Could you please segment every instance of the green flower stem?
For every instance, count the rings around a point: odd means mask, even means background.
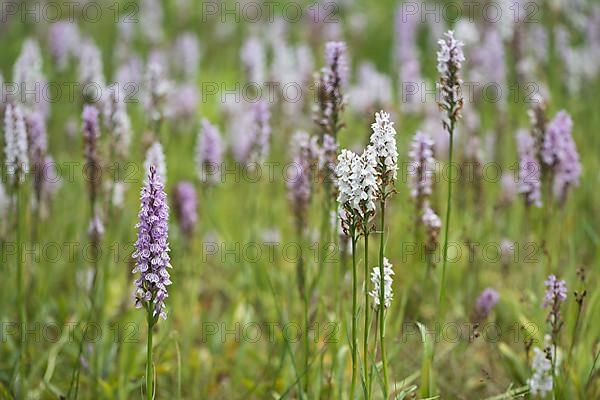
[[[434,329],[436,334],[433,344],[433,350],[431,353],[431,366],[433,369],[433,365],[435,357],[437,339],[441,331],[441,325],[445,319],[445,280],[447,264],[448,237],[452,204],[451,206],[453,178],[452,168],[453,156],[453,136],[455,123],[452,118],[450,122],[449,133],[450,138],[449,145],[449,165],[447,203],[446,215],[444,232],[443,262],[438,307],[438,311],[436,317],[436,321]],[[430,375],[430,382],[432,379],[432,375]]]
[[[448,182],[447,205],[444,232],[443,264],[442,269],[442,275],[440,285],[440,290],[438,310],[438,325],[443,323],[445,314],[445,282],[447,263],[448,241],[448,237],[452,205],[451,202],[452,197],[453,177],[452,163],[453,161],[453,144],[454,122],[455,121],[451,120],[449,133],[450,137],[449,148],[449,165]]]
[[[381,207],[381,232],[379,254],[380,284],[379,299],[380,299],[379,310],[379,322],[380,344],[383,375],[383,389],[384,399],[388,399],[388,387],[387,366],[385,348],[385,304],[384,306],[385,296],[384,262],[383,260],[385,233],[385,195],[380,203]]]
[[[310,301],[309,297],[310,295],[306,283],[303,283],[303,291],[304,313],[304,334],[305,360],[305,384],[304,391],[308,394],[310,387],[310,375],[309,371],[310,365],[310,354],[309,323],[309,311]],[[304,280],[306,280],[304,266],[302,264]],[[303,264],[302,257],[301,255],[301,263]]]
[[[355,391],[358,362],[357,357],[358,350],[357,329],[357,276],[356,253],[356,247],[357,241],[354,222],[350,228],[352,252],[352,320],[351,322],[352,326],[351,330],[352,340],[352,376],[350,392],[350,399],[353,400],[355,395]]]
[[[365,312],[363,346],[363,368],[365,372],[365,379],[366,387],[368,387],[369,378],[368,371],[368,353],[369,321],[369,296],[368,285],[369,275],[368,252],[369,230],[368,232],[367,222],[365,222],[363,226],[364,238],[364,302]]]
[[[26,336],[25,332],[27,323],[27,318],[25,304],[25,297],[22,245],[23,211],[21,208],[23,203],[22,194],[22,186],[18,182],[15,187],[16,189],[16,220],[17,266],[17,303],[20,317],[21,329],[19,359],[19,391],[21,398],[27,398],[26,370],[25,366],[26,360]]]
[[[152,303],[151,301],[147,303],[147,323],[148,327],[147,340],[147,353],[146,376],[146,382],[147,400],[153,400],[153,379],[152,356],[152,351],[153,331],[154,321],[152,309]]]

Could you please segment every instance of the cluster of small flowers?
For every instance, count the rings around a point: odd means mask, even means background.
[[[33,111],[40,111],[46,118],[49,111],[49,103],[47,100],[48,96],[43,96],[43,92],[47,86],[46,79],[42,71],[43,61],[38,42],[32,39],[27,39],[23,44],[22,49],[13,67],[13,74],[12,79],[17,85],[17,100],[24,108],[24,114]]]
[[[560,353],[556,352],[555,351],[552,345],[550,335],[544,335],[545,346],[543,350],[538,347],[534,347],[531,366],[533,373],[531,377],[527,381],[531,394],[534,396],[539,395],[542,399],[553,390],[553,375],[552,366],[554,361],[555,367],[559,365],[561,360]],[[556,373],[559,369],[555,369]]]
[[[345,104],[345,98],[343,94],[343,88],[347,84],[348,74],[348,70],[346,56],[346,44],[343,42],[327,42],[325,50],[326,67],[321,70],[318,83],[318,106],[316,110],[314,119],[321,128],[323,132],[329,134],[335,138],[342,125],[340,121],[340,116]]]
[[[5,153],[5,163],[10,176],[10,182],[13,184],[19,184],[23,182],[26,175],[29,171],[28,144],[26,126],[22,108],[18,105],[6,104],[4,119]]]
[[[131,122],[128,115],[125,100],[125,96],[119,94],[118,84],[114,84],[107,88],[108,95],[104,105],[103,113],[104,115],[104,124],[112,135],[112,145],[117,154],[121,157],[125,158],[128,154],[131,141],[132,132],[131,127]]]
[[[154,166],[151,164],[146,182],[141,192],[141,202],[139,214],[139,222],[136,226],[138,235],[133,256],[136,260],[136,265],[132,272],[135,273],[140,272],[140,277],[133,282],[136,288],[135,294],[136,308],[154,305],[153,313],[154,319],[159,316],[166,320],[165,306],[164,301],[168,297],[167,286],[171,284],[168,268],[171,268],[170,262],[168,238],[168,224],[169,210],[166,200],[166,195],[163,189],[163,184]]]
[[[425,245],[425,250],[430,254],[434,252],[437,247],[438,243],[438,237],[440,233],[442,224],[440,218],[430,206],[428,202],[425,202],[422,214],[421,220],[426,230],[427,236],[427,241]]]
[[[43,115],[39,112],[35,111],[30,113],[25,117],[29,141],[29,151],[33,165],[41,162],[41,160],[47,151],[47,141],[46,122]]]
[[[104,226],[102,220],[98,214],[95,214],[90,221],[87,233],[91,241],[97,245],[98,245],[105,231]]]
[[[197,34],[188,31],[182,33],[176,38],[173,49],[173,67],[180,72],[184,80],[193,83],[196,78],[201,56],[200,45]]]
[[[336,194],[337,182],[335,172],[336,161],[338,149],[338,144],[336,139],[332,135],[324,134],[323,136],[321,148],[319,150],[319,161],[318,165],[322,178],[323,179],[329,181],[331,192]]]
[[[177,125],[185,124],[190,125],[194,120],[200,99],[200,95],[196,83],[196,79],[200,62],[200,43],[196,34],[188,31],[180,34],[174,41],[172,50],[170,52],[170,60],[165,60],[166,67],[170,67],[169,72],[172,77],[180,79],[178,83],[174,83],[168,90],[164,114],[171,122]]]
[[[118,83],[119,87],[123,89],[128,86],[135,85],[140,88],[144,74],[144,67],[143,62],[139,56],[129,54],[126,60],[122,61],[115,71],[114,78],[115,82]]]
[[[581,166],[576,146],[571,133],[573,124],[572,120],[568,113],[563,110],[558,112],[554,119],[547,126],[540,154],[543,162],[552,169],[553,177],[553,193],[555,198],[562,203],[566,198],[569,187],[579,185],[579,180],[581,173]]]
[[[375,213],[377,199],[384,201],[387,196],[392,193],[397,169],[397,153],[395,136],[396,132],[388,114],[382,111],[381,113],[376,113],[376,121],[372,125],[372,133],[370,143],[360,156],[350,150],[343,150],[338,157],[338,164],[336,170],[338,193],[338,202],[340,206],[340,214],[345,233],[347,233],[352,221],[360,228],[365,228],[368,223]]]
[[[380,182],[381,178],[378,172],[377,154],[372,146],[368,146],[359,158],[356,165],[357,169],[354,173],[356,177],[355,184],[355,195],[353,199],[353,206],[365,225],[374,215],[376,210],[375,200],[378,198],[378,194],[383,191],[378,183]]]
[[[295,174],[287,180],[288,197],[295,219],[297,232],[300,233],[304,230],[306,222],[306,215],[311,195],[311,162],[306,152],[300,152],[294,157],[293,162]]]
[[[354,213],[353,203],[355,188],[354,188],[356,176],[357,165],[359,162],[359,156],[355,153],[347,149],[343,149],[338,157],[338,162],[336,166],[336,171],[338,191],[338,195],[337,200],[339,204],[339,212],[342,228],[345,234],[350,236],[352,230],[356,223],[356,219]]]
[[[453,31],[449,31],[444,34],[444,38],[439,40],[440,49],[437,54],[437,69],[440,76],[440,81],[437,86],[441,91],[441,100],[439,103],[440,108],[447,113],[447,117],[442,121],[445,128],[448,132],[452,132],[451,125],[461,118],[461,111],[463,104],[463,98],[461,92],[461,87],[462,81],[460,77],[461,64],[465,59],[462,49],[463,43],[455,39]]]
[[[161,0],[145,0],[140,6],[139,13],[140,11],[139,17],[141,25],[141,32],[145,40],[151,45],[155,45],[161,42],[165,35],[163,27],[164,13]]]
[[[245,42],[241,50],[240,57],[245,70],[247,80],[252,83],[260,85],[264,84],[265,78],[266,59],[264,46],[261,40],[255,37],[250,37]]]
[[[383,278],[384,286],[383,291],[384,307],[388,308],[393,298],[393,292],[392,285],[394,272],[392,268],[392,265],[386,257],[383,258],[384,270],[384,274]],[[374,288],[369,293],[373,300],[373,304],[374,308],[378,308],[381,301],[381,272],[379,267],[373,267],[371,274],[371,282]]]
[[[559,111],[549,123],[546,116],[546,102],[543,97],[537,96],[532,107],[528,112],[531,128],[531,136],[521,131],[517,132],[517,142],[520,161],[519,184],[519,192],[525,194],[527,204],[534,204],[539,207],[541,206],[541,191],[542,179],[548,177],[552,180],[552,190],[554,198],[562,205],[565,201],[570,188],[578,186],[582,170],[575,142],[572,136],[572,129],[573,123],[569,114],[563,110]]]
[[[550,275],[545,282],[547,289],[544,299],[544,307],[547,307],[555,302],[564,302],[567,297],[567,293],[566,282],[563,280],[558,280],[555,275]]]
[[[48,208],[50,197],[58,186],[53,182],[49,182],[46,175],[47,167],[54,161],[48,153],[48,144],[46,123],[49,113],[49,100],[41,93],[47,86],[47,82],[43,72],[43,60],[38,42],[32,39],[28,39],[23,43],[21,51],[13,67],[13,80],[16,85],[17,93],[4,95],[0,102],[4,109],[5,159],[9,183],[22,183],[27,173],[32,172],[33,195],[31,206],[38,211],[38,216],[45,217]],[[2,79],[0,74],[0,84]]]
[[[480,294],[476,301],[475,307],[475,311],[479,320],[483,320],[487,317],[498,302],[500,297],[497,291],[492,288],[488,287]]]
[[[268,105],[265,101],[259,101],[251,105],[250,111],[252,115],[252,120],[250,128],[250,133],[251,143],[249,161],[256,163],[261,163],[265,161],[270,149],[269,143],[271,134],[270,119],[271,115],[269,110]]]
[[[409,155],[410,161],[408,173],[409,177],[410,195],[416,201],[418,205],[423,203],[432,194],[432,177],[435,167],[435,160],[433,156],[433,150],[434,142],[429,135],[425,134],[418,130],[412,141]]]
[[[167,169],[165,155],[163,149],[163,147],[160,142],[156,141],[147,149],[144,165],[144,170],[146,175],[148,176],[151,167],[154,166],[156,173],[160,178],[161,182],[164,184],[166,183]]]
[[[297,171],[296,175],[288,183],[288,194],[296,220],[297,227],[298,231],[304,228],[306,217],[306,211],[308,207],[312,193],[312,185],[313,179],[317,176],[322,156],[322,152],[317,142],[317,138],[303,131],[297,131],[292,138],[292,147],[293,163]]]
[[[255,164],[261,163],[265,161],[269,153],[270,145],[269,146],[271,132],[270,121],[271,116],[268,105],[266,101],[261,100],[253,103],[244,102],[242,103],[231,103],[229,112],[231,113],[230,124],[228,128],[234,159],[239,163],[251,167]]]
[[[98,151],[98,140],[100,136],[99,119],[99,112],[96,106],[85,104],[82,116],[83,122],[84,154],[86,161],[89,178],[89,187],[91,204],[95,207],[95,202],[97,198],[101,183],[101,175],[100,171],[101,167],[100,163],[100,159]]]
[[[389,76],[379,72],[371,62],[362,62],[358,69],[358,83],[350,89],[348,97],[350,106],[354,109],[364,114],[370,114],[377,108],[390,106],[392,102],[392,83]]]
[[[48,34],[48,44],[54,64],[59,71],[64,71],[67,67],[70,59],[76,56],[80,41],[80,36],[78,28],[74,22],[64,21],[59,21],[50,26]]]
[[[315,171],[316,169],[320,169],[324,162],[321,148],[318,143],[318,138],[315,136],[311,136],[307,131],[296,131],[291,138],[291,153],[292,159],[299,157],[310,161],[311,171]]]
[[[534,205],[540,208],[542,204],[541,183],[542,174],[541,167],[536,154],[536,146],[535,139],[526,131],[520,130],[517,134],[517,140],[519,159],[519,166],[518,181],[519,179],[518,191],[525,196],[525,201],[527,205]]]
[[[492,84],[498,87],[498,90],[506,91],[508,87],[507,82],[507,76],[503,41],[500,32],[493,26],[489,26],[482,34],[476,31],[476,36],[483,36],[481,43],[478,43],[469,56],[472,66],[470,70],[469,79],[472,82],[480,82],[482,87],[488,84]],[[506,109],[507,100],[507,96],[500,96],[499,101],[495,104],[502,110]]]
[[[103,91],[106,85],[103,70],[103,65],[101,52],[94,42],[90,39],[86,39],[81,42],[80,48],[78,72],[78,81],[86,90],[83,94],[86,101],[98,100],[99,90]]]
[[[337,142],[331,135],[327,134],[323,135],[321,144],[319,144],[317,136],[312,136],[304,131],[297,131],[293,136],[291,142],[291,152],[293,163],[302,166],[301,176],[308,186],[319,178],[319,182],[326,182],[328,188],[334,199],[338,197],[338,185],[336,175],[336,171],[338,146]],[[333,227],[337,225],[334,217]],[[288,185],[288,189],[291,189],[291,185]]]
[[[165,117],[176,124],[192,121],[198,108],[199,98],[199,93],[194,83],[183,83],[182,84],[174,85],[168,92],[164,113]]]
[[[398,6],[395,19],[396,23],[395,36],[396,43],[395,50],[395,57],[400,69],[399,78],[400,84],[411,83],[420,84],[424,82],[421,69],[421,64],[419,58],[419,53],[417,36],[421,20],[418,13],[407,13],[403,6]],[[407,91],[401,86],[400,90],[402,94],[402,107],[401,111],[407,113],[413,113],[421,110],[423,106],[418,94],[414,94]]]
[[[145,105],[148,111],[150,117],[150,121],[154,123],[158,123],[165,117],[165,103],[171,89],[171,84],[167,79],[164,69],[161,63],[157,62],[149,62],[144,78],[145,100]]]
[[[550,308],[550,310],[547,319],[550,323],[552,325],[553,331],[557,331],[561,328],[560,311],[560,307],[561,303],[565,302],[567,298],[567,291],[566,282],[563,280],[558,280],[555,275],[550,275],[544,283],[546,287],[546,290],[543,305],[544,308]]]
[[[393,190],[393,186],[397,176],[397,168],[398,154],[396,146],[396,132],[394,128],[394,124],[390,119],[390,114],[382,111],[375,114],[376,121],[371,125],[373,131],[370,137],[370,145],[373,149],[374,154],[376,154],[377,166],[377,174],[380,181],[379,186],[380,193],[378,195],[380,199],[385,199],[388,195],[388,189]]]
[[[417,131],[412,141],[409,153],[410,162],[408,170],[410,194],[416,205],[417,212],[421,222],[425,228],[427,236],[427,241],[425,245],[425,249],[430,255],[434,252],[438,244],[438,238],[441,228],[441,220],[430,205],[429,198],[432,193],[432,178],[435,168],[435,160],[433,156],[434,152],[433,150],[434,142],[429,135]]]
[[[175,214],[179,222],[181,230],[188,238],[192,235],[198,219],[197,212],[197,203],[196,194],[194,186],[191,182],[184,181],[177,184],[174,189],[173,197]]]
[[[39,207],[43,194],[43,190],[48,187],[44,183],[44,168],[47,155],[47,141],[46,122],[42,114],[36,110],[28,114],[26,118],[26,124],[29,142],[28,145],[30,161],[31,166],[34,172],[33,177],[33,184],[35,196],[35,201],[34,206]]]
[[[272,38],[275,42],[272,47],[274,58],[269,73],[271,79],[276,82],[279,82],[282,87],[286,85],[295,83],[306,84],[310,82],[314,68],[314,62],[312,53],[310,47],[301,43],[295,46],[286,42],[285,37]],[[286,106],[296,104],[302,107],[302,101],[286,103]],[[298,108],[293,107],[287,109],[290,111]]]
[[[198,134],[198,138],[196,148],[196,163],[198,174],[200,181],[209,184],[218,184],[220,167],[223,157],[223,144],[217,127],[209,122],[206,118],[201,121],[201,128]]]
[[[325,59],[327,67],[326,74],[327,78],[325,81],[327,85],[327,89],[332,95],[332,99],[341,95],[338,91],[347,83],[348,77],[348,68],[346,56],[346,43],[331,41],[326,43],[325,52]]]
[[[545,98],[541,95],[534,95],[533,101],[531,107],[527,112],[531,129],[531,134],[535,141],[536,152],[540,150],[543,141],[547,123],[547,115],[546,117],[547,103]]]

